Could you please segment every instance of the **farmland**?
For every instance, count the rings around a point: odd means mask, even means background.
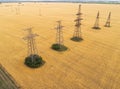
[[[20,10],[20,14],[16,16],[16,8],[18,8],[18,3],[2,3],[0,6],[0,64],[2,64],[7,71],[20,85],[22,89],[120,89],[120,31],[120,5],[106,4],[82,4],[82,19],[83,17],[82,26],[82,33],[83,41],[79,42],[74,42],[69,39],[73,36],[75,20],[78,9],[78,3],[27,3],[19,4]],[[38,53],[43,59],[46,63],[40,68],[32,69],[24,65],[24,60],[27,55],[27,42],[23,40],[27,33],[27,32],[23,30],[29,27],[33,27],[33,32],[39,35],[36,39],[37,46],[38,50]],[[68,50],[64,52],[56,52],[50,48],[53,43],[55,43],[56,32],[55,28],[57,20],[62,20],[62,25],[65,26],[63,30],[64,39],[64,43],[68,48]],[[100,15],[100,23],[101,30],[93,30],[92,28],[95,22],[96,16],[99,9]],[[113,12],[112,13],[111,20],[111,27],[109,28],[104,27],[109,11]]]

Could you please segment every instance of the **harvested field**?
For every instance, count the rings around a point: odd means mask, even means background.
[[[74,19],[76,18],[76,14],[78,10],[78,3],[27,3],[21,4],[20,9],[20,15],[16,15],[16,11],[17,3],[2,3],[0,6],[0,62],[5,68],[13,77],[20,85],[22,89],[120,89],[120,12],[119,14],[120,9],[120,5],[106,4],[82,4],[83,21],[82,22],[82,36],[84,40],[80,42],[74,42],[69,39],[73,36],[73,32],[75,28],[74,25],[75,24]],[[28,33],[22,29],[24,29],[31,26],[34,27],[32,31],[40,35],[36,39],[39,56],[40,55],[46,63],[41,68],[35,69],[31,69],[24,65],[24,59],[27,54],[27,44],[22,38]],[[64,52],[57,52],[51,49],[51,45],[55,42],[55,36],[56,32],[54,28],[55,28],[57,20],[62,20],[62,25],[65,26],[63,30],[64,38],[64,43],[69,49]],[[93,30],[92,28],[95,22],[96,16],[99,9],[100,15],[100,24],[101,30]],[[109,28],[104,27],[109,11],[113,12],[112,13],[111,20],[111,27]],[[38,15],[41,13],[41,16]]]

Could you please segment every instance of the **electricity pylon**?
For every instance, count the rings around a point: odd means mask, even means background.
[[[32,29],[33,28],[28,28],[24,30],[28,31],[28,35],[22,39],[27,40],[28,51],[28,55],[25,59],[25,62],[24,63],[28,66],[32,68],[37,68],[41,66],[46,62],[42,60],[42,57],[37,54],[37,49],[35,41],[35,37],[39,35],[36,34],[33,34]]]
[[[64,51],[68,49],[65,45],[64,47],[63,40],[64,42],[62,29],[64,26],[61,25],[61,21],[57,21],[58,24],[56,28],[55,29],[57,30],[56,35],[56,43],[52,45],[52,47],[51,48],[57,51]]]
[[[16,15],[20,15],[20,6],[18,6],[14,9],[16,10]]]
[[[41,16],[41,8],[39,8],[39,16]]]
[[[77,15],[77,19],[75,19],[76,24],[75,25],[76,28],[75,28],[73,36],[73,37],[70,39],[74,41],[78,41],[82,40],[82,36],[81,27],[81,20],[83,20],[81,17],[82,13],[81,12],[81,5],[79,5],[78,13],[75,15]]]
[[[105,27],[110,27],[110,21],[111,17],[111,13],[110,11],[107,19],[107,20],[105,24]]]
[[[57,21],[58,24],[56,28],[55,29],[57,30],[56,37],[56,43],[59,44],[60,48],[61,46],[62,44],[63,46],[63,40],[64,42],[62,29],[64,26],[61,25],[61,21]]]
[[[11,12],[13,12],[13,6],[11,4],[11,8],[10,6],[11,9]]]
[[[24,30],[28,31],[28,35],[22,39],[27,40],[28,52],[28,56],[34,57],[32,55],[38,54],[37,53],[37,49],[35,41],[35,37],[39,35],[35,34],[33,34],[32,32],[32,28],[28,28]],[[32,59],[33,59],[33,58],[32,57]]]
[[[98,11],[95,23],[93,29],[100,29],[99,24],[99,11]]]

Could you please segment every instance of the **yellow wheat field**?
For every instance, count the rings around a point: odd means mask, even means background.
[[[0,6],[0,62],[13,77],[20,85],[22,89],[120,89],[120,12],[120,5],[98,4],[82,4],[82,14],[83,12],[82,18],[84,19],[82,22],[82,36],[84,40],[78,43],[70,40],[73,35],[74,28],[74,19],[76,18],[76,14],[78,10],[78,3],[25,3],[19,4],[20,10],[20,15],[16,15],[16,8],[18,8],[17,3],[2,3]],[[29,27],[33,27],[33,32],[39,35],[36,39],[37,46],[39,55],[46,61],[45,65],[37,69],[33,69],[29,68],[24,65],[24,59],[27,54],[27,44],[22,38],[28,33],[22,29],[25,29]],[[51,46],[55,41],[55,36],[56,32],[55,28],[57,20],[62,20],[62,25],[65,26],[63,30],[64,34],[64,45],[70,49],[64,52],[58,52],[51,50]],[[100,24],[101,30],[93,30],[92,27],[94,24],[96,15],[99,9],[100,15]],[[108,28],[104,27],[109,11],[113,12],[112,13],[111,22],[112,27]]]

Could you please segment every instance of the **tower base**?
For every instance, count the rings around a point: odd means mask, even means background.
[[[33,68],[37,68],[41,66],[45,63],[42,59],[42,57],[38,56],[40,55],[34,54],[32,55],[31,55],[25,58],[25,60],[24,64],[28,66],[29,67]]]
[[[91,28],[100,30],[102,28],[98,27],[93,27]]]
[[[106,25],[103,26],[106,27],[110,27],[112,26]]]
[[[66,51],[68,48],[66,46],[58,44],[54,44],[50,47],[54,50],[59,51]]]
[[[71,40],[77,42],[82,41],[84,39],[80,37],[72,37]]]

